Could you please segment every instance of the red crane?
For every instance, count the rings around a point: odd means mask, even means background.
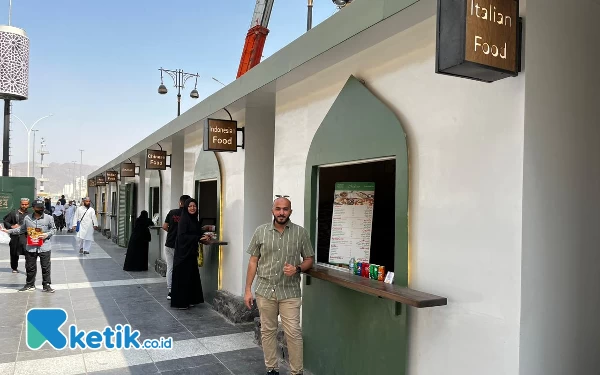
[[[257,0],[250,28],[247,34],[243,51],[237,75],[237,79],[253,67],[260,63],[264,46],[269,32],[268,25],[273,6],[274,0]]]

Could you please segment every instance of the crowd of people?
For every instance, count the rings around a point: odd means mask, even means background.
[[[209,242],[209,237],[205,236],[199,220],[198,205],[196,200],[187,195],[180,196],[179,208],[171,210],[167,215],[163,228],[167,233],[165,245],[165,249],[167,268],[167,299],[171,300],[171,307],[181,309],[186,309],[197,304],[204,302],[202,287],[198,265],[199,245]],[[149,217],[147,211],[142,211],[140,215],[136,220],[129,242],[123,269],[127,271],[146,271],[148,267],[148,251],[151,238],[149,227],[153,225],[153,221]]]
[[[276,196],[272,206],[273,221],[257,228],[248,246],[249,260],[244,301],[250,310],[255,302],[252,287],[256,277],[256,303],[260,313],[263,351],[268,374],[278,374],[277,349],[276,336],[280,316],[288,344],[291,374],[303,374],[302,336],[300,321],[301,295],[300,273],[311,268],[314,260],[314,251],[307,231],[302,227],[291,222],[291,202],[287,196]],[[73,201],[67,202],[63,195],[54,207],[49,200],[36,199],[32,205],[34,213],[28,214],[29,201],[26,197],[21,200],[19,209],[12,211],[4,217],[4,232],[11,234],[10,253],[12,273],[16,273],[20,254],[25,256],[27,277],[26,284],[20,291],[34,291],[38,256],[41,264],[43,280],[43,292],[54,293],[51,284],[51,246],[48,240],[58,231],[75,232],[80,254],[89,254],[94,232],[98,227],[96,213],[88,198],[84,198],[79,206]],[[165,259],[167,263],[167,297],[171,302],[171,308],[187,309],[204,301],[198,261],[199,246],[210,243],[211,236],[207,235],[199,220],[198,202],[186,194],[180,197],[179,207],[170,211],[166,217],[162,228],[167,232],[165,246]],[[123,269],[132,272],[148,270],[148,253],[151,240],[150,227],[154,224],[146,211],[142,211],[136,220],[130,237]]]
[[[24,292],[36,290],[35,285],[37,271],[37,260],[39,256],[43,279],[42,283],[44,292],[54,293],[54,289],[51,286],[51,244],[49,240],[53,235],[66,229],[68,233],[76,232],[77,243],[80,249],[80,254],[88,254],[93,240],[93,230],[98,228],[96,214],[88,197],[82,199],[81,206],[74,201],[67,202],[63,195],[53,207],[49,199],[36,198],[31,205],[34,213],[29,214],[30,200],[26,198],[21,198],[19,208],[8,213],[3,219],[3,226],[2,231],[10,235],[10,260],[12,273],[18,273],[18,262],[21,255],[25,256],[26,285],[18,291]],[[86,214],[91,208],[92,212],[86,218]]]

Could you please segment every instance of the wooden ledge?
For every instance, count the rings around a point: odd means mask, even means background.
[[[313,268],[305,272],[307,275],[321,280],[328,281],[346,288],[367,294],[395,301],[407,305],[419,308],[442,306],[447,305],[447,298],[438,296],[391,284],[387,284],[381,281],[373,280],[352,274],[348,272],[340,271],[319,265],[315,265]]]
[[[206,245],[216,245],[223,246],[228,245],[228,242],[218,241],[211,241]]]

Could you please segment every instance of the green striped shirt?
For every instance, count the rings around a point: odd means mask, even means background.
[[[273,222],[262,225],[256,229],[247,251],[250,255],[259,257],[257,273],[258,279],[255,293],[268,299],[274,293],[277,300],[301,297],[300,274],[295,274],[291,277],[284,275],[283,268],[286,262],[294,266],[302,264],[301,258],[313,257],[315,254],[309,238],[308,232],[302,227],[288,221],[282,234],[275,228]]]

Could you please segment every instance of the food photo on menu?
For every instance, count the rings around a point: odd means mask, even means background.
[[[334,205],[359,205],[374,206],[374,194],[366,193],[362,191],[343,191],[339,192],[336,192],[334,199]]]

